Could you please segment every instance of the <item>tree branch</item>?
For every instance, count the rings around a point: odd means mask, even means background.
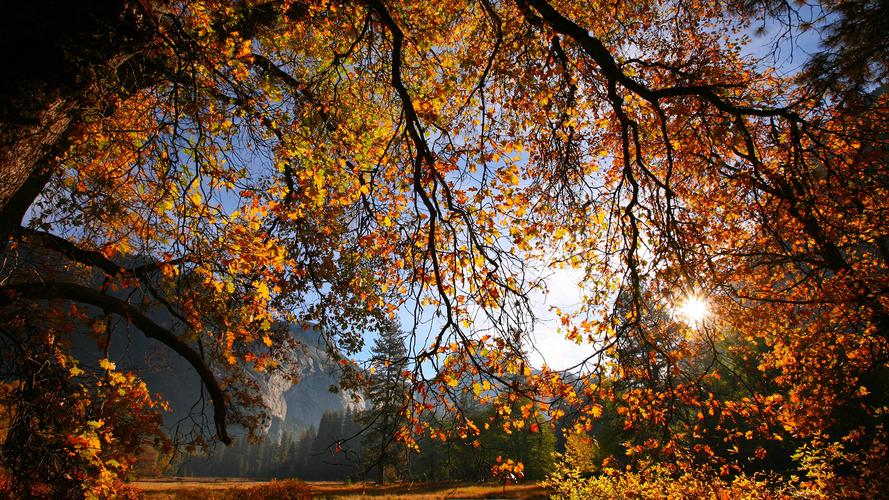
[[[232,439],[227,432],[226,421],[227,406],[224,393],[215,376],[198,353],[169,330],[159,325],[128,302],[102,293],[91,288],[71,283],[59,282],[46,282],[44,283],[17,283],[0,288],[0,306],[7,305],[19,298],[34,300],[67,300],[92,305],[117,314],[125,318],[144,333],[146,337],[153,338],[173,350],[187,361],[198,374],[212,401],[214,409],[214,421],[218,437],[224,444],[231,445]]]
[[[169,313],[190,327],[192,326],[190,321],[176,310],[170,302],[159,293],[151,283],[149,279],[150,274],[164,264],[176,265],[185,262],[188,258],[182,257],[166,262],[153,262],[132,268],[124,268],[106,257],[101,252],[82,249],[68,240],[50,233],[23,227],[15,229],[16,236],[26,236],[32,241],[47,249],[60,253],[75,262],[99,268],[108,276],[126,276],[135,278],[145,285],[151,296],[163,304]]]

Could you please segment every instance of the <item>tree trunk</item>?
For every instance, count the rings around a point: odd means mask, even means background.
[[[74,108],[70,99],[56,98],[37,116],[37,123],[23,126],[11,123],[0,124],[0,195],[0,234],[5,234],[20,224],[28,209],[43,189],[55,168],[57,156],[62,153],[73,120]]]

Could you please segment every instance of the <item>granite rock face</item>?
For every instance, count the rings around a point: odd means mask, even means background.
[[[287,361],[300,379],[294,384],[286,377],[277,373],[269,375],[265,374],[258,382],[263,389],[263,400],[271,419],[265,431],[270,440],[275,443],[279,442],[284,432],[295,435],[311,426],[317,427],[324,413],[364,409],[363,401],[344,391],[331,392],[330,388],[339,384],[338,365],[331,358],[314,332],[293,331],[302,345],[295,348]]]

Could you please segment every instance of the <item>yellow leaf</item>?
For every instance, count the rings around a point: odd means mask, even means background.
[[[265,282],[260,282],[256,285],[256,289],[259,295],[264,299],[269,299],[270,295],[269,289]]]
[[[593,417],[598,418],[602,416],[603,412],[603,411],[602,407],[598,405],[594,405],[591,409],[591,413]]]
[[[481,392],[482,392],[483,388],[481,384],[477,382],[473,383],[473,392],[476,396],[480,396]]]

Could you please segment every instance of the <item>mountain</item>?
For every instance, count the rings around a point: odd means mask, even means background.
[[[271,419],[266,434],[272,442],[279,442],[284,432],[296,435],[312,426],[317,427],[324,413],[336,413],[348,410],[355,411],[364,409],[364,403],[360,398],[356,401],[352,393],[343,391],[331,392],[330,388],[339,384],[339,368],[327,352],[318,331],[290,329],[301,344],[293,353],[289,360],[299,377],[298,383],[294,384],[280,374],[265,376],[264,384],[263,401],[268,406]]]

